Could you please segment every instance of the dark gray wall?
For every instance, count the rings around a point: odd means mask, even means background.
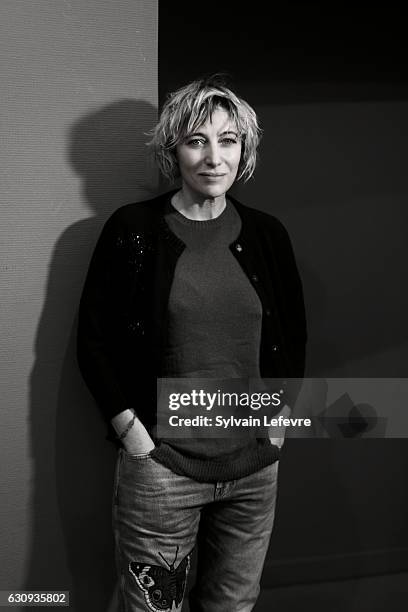
[[[242,200],[277,215],[285,224],[292,238],[304,286],[309,332],[307,375],[317,377],[406,377],[408,364],[407,291],[403,281],[408,253],[406,238],[408,186],[404,163],[407,158],[408,126],[408,102],[364,100],[262,105],[257,106],[265,132],[261,150],[261,161],[254,184],[235,189]],[[280,474],[281,484],[276,526],[271,543],[263,584],[398,570],[407,566],[408,534],[406,523],[408,504],[406,481],[407,447],[405,440],[289,440],[284,447]]]
[[[256,108],[265,134],[260,148],[261,160],[253,182],[233,188],[235,195],[246,203],[280,217],[291,235],[304,285],[309,331],[307,375],[317,377],[408,377],[408,327],[406,323],[408,292],[404,280],[408,249],[406,240],[408,185],[406,169],[408,133],[408,84],[403,33],[399,16],[383,8],[362,12],[324,3],[293,2],[263,7],[261,2],[251,3],[251,14],[237,15],[227,5],[217,7],[217,15],[203,15],[183,1],[171,8],[160,2],[159,52],[159,91],[161,101],[170,90],[205,73],[227,71],[236,90]],[[280,487],[276,524],[264,574],[264,585],[392,571],[408,567],[408,551],[406,467],[408,462],[406,440],[290,440],[285,441],[280,469]]]

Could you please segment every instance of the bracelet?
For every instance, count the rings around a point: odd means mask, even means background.
[[[128,423],[126,427],[121,434],[116,436],[117,439],[120,440],[124,439],[132,427],[135,421],[136,417],[136,413],[131,409],[133,412],[133,416]]]

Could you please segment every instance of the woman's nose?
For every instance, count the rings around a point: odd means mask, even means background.
[[[208,165],[212,166],[216,166],[220,164],[221,163],[220,152],[219,148],[217,144],[210,144],[207,149],[206,153],[206,157],[205,160]]]

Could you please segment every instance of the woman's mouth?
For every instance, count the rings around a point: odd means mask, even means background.
[[[216,180],[221,178],[225,176],[225,173],[199,173],[199,175],[207,179],[212,180]]]

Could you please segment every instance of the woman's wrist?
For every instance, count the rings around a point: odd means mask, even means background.
[[[117,434],[118,439],[120,439],[126,451],[132,454],[137,454],[151,451],[155,446],[154,442],[143,424],[131,409],[124,411],[113,418],[111,422]],[[126,431],[125,435],[122,434]]]

